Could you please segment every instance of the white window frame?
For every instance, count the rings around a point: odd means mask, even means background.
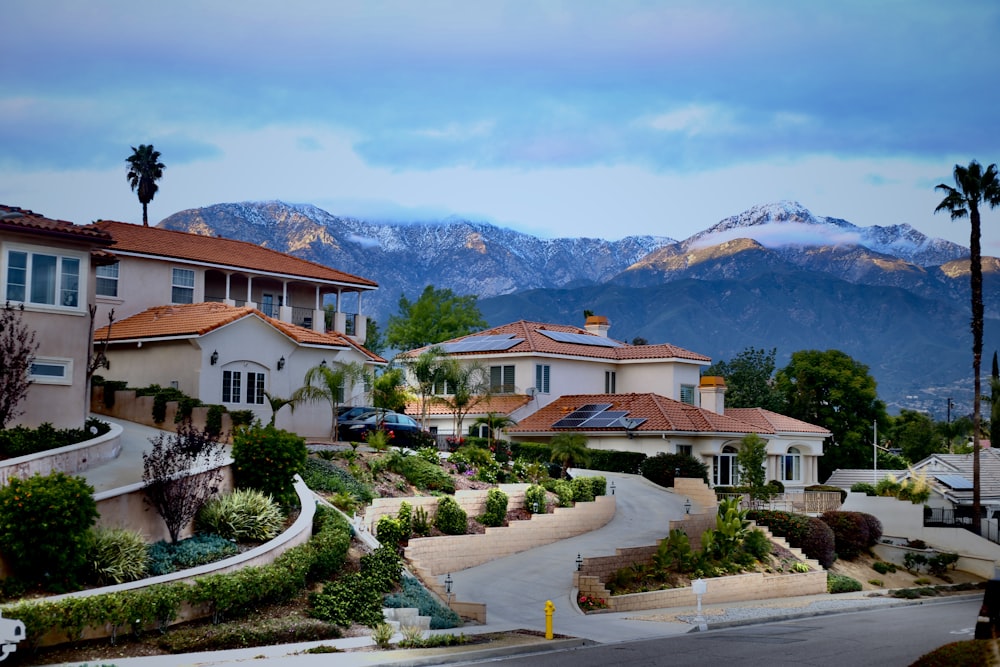
[[[430,395],[434,396],[441,396],[452,395],[453,391],[446,379],[442,379],[432,383]]]
[[[689,456],[693,456],[693,445],[689,444],[676,444],[676,453],[681,455],[685,454]]]
[[[550,386],[551,368],[549,364],[535,364],[535,393],[550,394]]]
[[[791,446],[781,458],[781,482],[802,482],[802,452],[797,446]],[[791,471],[788,470],[791,465]]]
[[[604,394],[616,394],[616,371],[610,370],[606,370],[604,373]]]
[[[694,385],[681,384],[679,398],[680,402],[692,405],[696,405],[695,401],[696,389]]]
[[[61,312],[84,313],[87,305],[87,274],[89,270],[89,260],[87,254],[58,248],[17,244],[5,244],[0,270],[1,298],[12,303],[22,304],[33,310],[53,310]],[[31,300],[36,256],[52,257],[56,258],[52,302]],[[14,252],[25,255],[23,294],[21,299],[11,294],[11,256]],[[67,272],[66,261],[76,262],[75,287],[67,284],[67,280],[74,274]],[[65,298],[64,292],[68,292],[75,297],[75,304],[63,305]]]
[[[62,385],[68,386],[73,384],[73,364],[74,360],[70,358],[46,357],[35,357],[29,370],[29,379],[32,384]],[[37,366],[49,366],[55,368],[60,368],[64,371],[61,376],[51,375],[40,375],[35,373]]]
[[[118,291],[120,272],[120,262],[116,261],[110,264],[95,267],[95,292],[97,297],[116,298],[119,296]],[[106,287],[113,288],[112,293],[102,293],[102,285]],[[102,275],[102,270],[114,274],[112,275]]]
[[[171,292],[171,304],[189,304],[194,303],[195,284],[196,278],[194,270],[180,267],[172,267]],[[183,271],[185,275],[190,274],[191,285],[188,285],[178,281],[178,273]],[[181,293],[176,290],[183,290],[190,295],[190,301],[177,300],[176,296]]]

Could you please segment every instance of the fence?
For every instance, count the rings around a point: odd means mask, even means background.
[[[925,507],[923,526],[928,527],[960,527],[975,533],[971,507],[951,508],[937,508]],[[985,520],[980,520],[980,536],[994,543],[1000,544],[1000,523],[995,519]]]
[[[777,510],[810,514],[818,514],[828,511],[834,511],[839,509],[841,505],[841,494],[837,492],[803,491],[805,492],[787,492],[775,494],[766,500],[752,500],[748,494],[734,493],[718,493],[719,500],[734,498],[739,499],[741,509],[758,509]]]

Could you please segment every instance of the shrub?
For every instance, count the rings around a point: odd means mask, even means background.
[[[638,474],[643,461],[647,458],[646,454],[636,452],[605,450],[591,450],[589,468],[595,470],[632,474]]]
[[[524,442],[515,442],[510,444],[513,458],[520,458],[526,461],[548,463],[551,458],[551,449],[548,444]]]
[[[647,458],[640,464],[640,471],[643,476],[661,486],[668,487],[673,487],[675,472],[679,470],[680,477],[699,478],[708,484],[708,471],[707,466],[690,455],[684,454],[676,454],[660,453],[655,456]]]
[[[574,502],[590,502],[594,500],[593,487],[591,483],[591,478],[579,477],[574,479],[570,482],[572,490],[572,498]]]
[[[383,601],[383,606],[389,608],[418,608],[420,616],[430,616],[430,629],[444,629],[457,627],[463,624],[457,614],[449,608],[443,605],[433,596],[428,592],[418,580],[410,576],[403,576],[401,583],[401,592],[387,595]]]
[[[282,531],[285,518],[280,508],[269,495],[253,489],[238,489],[228,494],[211,499],[202,506],[196,518],[196,525],[202,532],[215,533],[226,539],[263,542],[274,538]]]
[[[767,482],[766,486],[769,487],[770,492],[776,494],[780,493],[784,493],[785,489],[784,484],[780,481],[776,479],[773,479]]]
[[[855,579],[847,576],[828,572],[828,592],[833,594],[840,593],[862,591],[862,584]]]
[[[109,409],[114,408],[116,391],[121,391],[127,389],[127,381],[105,380],[104,385],[104,390],[103,401],[106,408]]]
[[[970,640],[949,643],[934,650],[917,659],[910,667],[985,667],[997,664],[996,656],[1000,643],[996,640]]]
[[[424,507],[417,507],[414,511],[411,524],[412,534],[415,535],[425,537],[430,535],[431,522],[428,513]]]
[[[259,490],[285,505],[297,504],[297,497],[294,490],[294,476],[304,472],[308,454],[304,439],[293,433],[276,428],[272,425],[262,426],[258,423],[248,428],[238,430],[234,433],[232,450],[234,479],[237,487]]]
[[[558,503],[560,507],[572,507],[574,496],[572,482],[562,479],[546,480],[545,486],[548,490],[556,494],[558,498]]]
[[[387,593],[393,589],[399,582],[402,576],[403,564],[401,559],[397,552],[393,549],[382,546],[360,558],[360,572],[371,587],[378,591],[380,595]]]
[[[291,642],[300,642],[336,639],[342,637],[342,631],[335,625],[315,619],[305,618],[286,617],[275,619],[260,619],[251,624],[242,622],[224,623],[207,627],[202,626],[175,629],[157,639],[157,643],[160,648],[170,653],[174,654],[247,648]]]
[[[446,493],[454,493],[455,489],[454,482],[449,474],[439,465],[431,463],[419,456],[413,455],[404,455],[397,450],[388,455],[387,464],[388,469],[401,475],[411,484],[422,490],[429,491],[438,491]]]
[[[208,406],[206,417],[206,431],[216,437],[220,436],[222,432],[222,415],[227,411],[223,405],[213,404]]]
[[[950,566],[954,567],[957,563],[960,556],[956,553],[942,553],[931,557],[928,561],[928,571],[932,574],[939,577],[945,574],[946,570]]]
[[[506,518],[508,503],[508,497],[504,492],[497,488],[489,489],[487,494],[485,511],[479,518],[480,522],[486,526],[495,527],[502,526]]]
[[[86,441],[108,432],[111,428],[107,423],[95,418],[88,418],[83,428],[73,429],[57,429],[50,423],[44,423],[34,429],[22,426],[0,430],[0,457],[17,457],[53,449]]]
[[[321,459],[309,458],[306,462],[302,477],[308,487],[315,491],[330,493],[348,493],[365,503],[370,502],[374,497],[374,492],[370,486],[361,482],[347,471],[333,463]]]
[[[234,429],[238,427],[250,425],[255,421],[255,413],[251,410],[235,410],[229,411],[231,423]]]
[[[763,530],[755,529],[749,532],[744,538],[742,550],[751,555],[758,561],[763,561],[771,553],[772,547],[771,543]]]
[[[607,481],[605,477],[601,476],[595,476],[593,477],[585,478],[590,482],[591,488],[591,495],[594,497],[606,495],[607,485]]]
[[[412,522],[413,508],[407,501],[402,501],[396,517],[400,524],[404,540],[408,539],[412,533]]]
[[[404,529],[400,520],[387,515],[382,515],[379,519],[376,526],[376,537],[382,545],[398,549],[403,541],[409,537],[404,533]]]
[[[348,573],[336,581],[325,584],[320,592],[309,594],[309,614],[315,618],[344,627],[357,623],[373,626],[384,620],[381,610],[381,594],[367,585],[360,573]]]
[[[883,561],[875,561],[872,566],[873,569],[880,574],[885,574],[894,573],[898,570],[895,564]]]
[[[451,535],[460,535],[467,533],[467,514],[458,504],[453,497],[444,497],[439,501],[434,521],[434,525],[443,533]]]
[[[541,485],[532,485],[525,491],[525,505],[527,510],[533,513],[546,513],[546,491]]]
[[[102,586],[122,583],[139,579],[146,575],[150,559],[147,545],[141,533],[121,528],[98,528],[93,530],[90,554],[87,559],[92,571],[93,581]]]
[[[833,563],[835,558],[833,530],[818,518],[782,511],[752,510],[746,516],[759,524],[769,527],[774,534],[786,538],[791,546],[801,548],[807,557],[817,560],[825,568],[829,568]]]
[[[351,529],[350,524],[340,513],[319,503],[316,508],[313,523],[313,537],[306,546],[313,548],[312,560],[308,574],[309,580],[323,580],[328,579],[340,571],[346,561],[350,545]]]
[[[876,526],[878,530],[878,537],[881,537],[881,525],[877,518],[873,517],[869,521],[862,512],[827,511],[821,516],[822,520],[833,529],[835,540],[835,550],[838,556],[850,561],[866,551],[876,543],[878,538],[872,539],[870,526]]]
[[[877,496],[875,485],[865,482],[856,482],[851,487],[850,492],[863,493],[867,496]]]
[[[199,534],[174,543],[160,541],[149,546],[149,573],[153,576],[164,574],[220,560],[239,553],[238,547],[231,541],[216,535]]]
[[[61,472],[54,472],[45,476],[35,475],[27,479],[11,478],[6,486],[0,488],[0,543],[3,553],[17,577],[27,581],[42,584],[54,591],[76,589],[85,573],[89,541],[93,537],[90,529],[98,515],[93,495],[94,489],[79,477],[71,477]]]

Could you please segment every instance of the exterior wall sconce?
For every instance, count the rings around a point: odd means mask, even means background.
[[[323,359],[320,364],[320,367],[326,368],[327,367],[327,363],[325,359]]]
[[[285,359],[283,356],[278,360],[277,365],[277,370],[280,370],[279,371],[283,369],[285,365]]]
[[[219,354],[217,350],[213,351],[213,352],[210,357],[210,364],[214,366],[215,365],[217,364],[219,358]]]

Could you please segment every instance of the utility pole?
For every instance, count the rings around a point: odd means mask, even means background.
[[[952,436],[950,428],[951,420],[951,410],[954,404],[952,398],[948,396],[947,401],[947,445],[949,453],[953,453]]]

